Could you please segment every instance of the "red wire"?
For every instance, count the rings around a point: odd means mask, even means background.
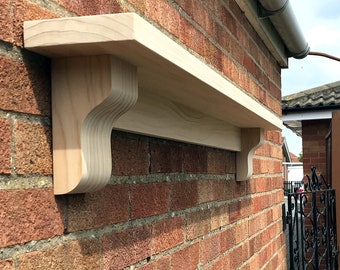
[[[340,62],[340,58],[336,57],[332,55],[320,52],[311,52],[313,51],[309,52],[309,55],[319,56],[328,58],[333,60],[338,61]]]

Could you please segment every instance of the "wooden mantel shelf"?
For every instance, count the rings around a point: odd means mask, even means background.
[[[24,40],[25,48],[43,55],[52,58],[52,97],[54,184],[56,194],[92,192],[106,185],[111,175],[111,157],[110,136],[112,128],[230,150],[237,151],[237,180],[248,180],[252,173],[252,153],[263,142],[263,129],[281,129],[282,120],[231,82],[144,19],[133,13],[116,14],[65,18],[24,22]]]

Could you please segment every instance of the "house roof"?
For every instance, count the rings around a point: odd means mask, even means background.
[[[299,136],[303,135],[302,134],[301,121],[306,120],[330,119],[333,111],[340,109],[340,81],[327,84],[321,86],[306,90],[293,94],[282,97],[282,119],[285,126],[286,126]]]
[[[293,94],[282,97],[282,109],[283,113],[291,111],[319,110],[330,109],[336,109],[340,108],[340,81],[338,81],[333,83],[327,84],[314,88],[303,91]]]

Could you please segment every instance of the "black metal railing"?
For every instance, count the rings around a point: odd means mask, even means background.
[[[289,231],[288,232],[288,269],[300,270],[311,269],[319,270],[323,269],[332,270],[338,269],[338,250],[336,228],[335,190],[330,187],[323,177],[316,174],[315,168],[312,168],[311,176],[306,176],[304,183],[304,191],[300,193],[294,192],[289,192],[287,196],[287,210],[284,224],[288,224]]]

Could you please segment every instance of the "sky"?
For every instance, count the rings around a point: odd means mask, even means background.
[[[310,47],[310,51],[315,51],[330,54],[340,58],[340,5],[339,0],[289,0],[292,6],[298,22],[305,38]],[[282,94],[283,96],[309,89],[340,80],[340,62],[317,56],[307,56],[306,58],[298,60],[293,58],[289,59],[289,68],[282,70]],[[283,136],[286,138],[289,150],[297,156],[302,152],[302,144],[301,139],[288,129],[284,127]]]

